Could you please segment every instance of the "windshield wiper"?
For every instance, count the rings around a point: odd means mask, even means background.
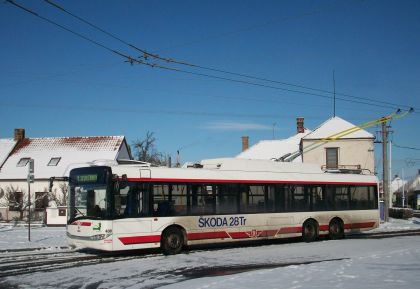
[[[76,206],[74,207],[77,212],[83,217],[85,217],[85,216]],[[76,216],[75,215],[75,217],[76,217]]]

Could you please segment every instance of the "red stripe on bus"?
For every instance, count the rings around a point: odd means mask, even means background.
[[[230,238],[228,234],[224,231],[221,231],[217,232],[207,232],[193,233],[189,233],[187,236],[188,240],[194,240],[213,239],[226,238]]]
[[[92,224],[91,222],[75,221],[76,222],[72,222],[71,225],[86,226],[91,226]]]
[[[298,227],[284,227],[279,230],[278,234],[286,234],[297,233],[301,233],[302,231],[302,227],[300,226]]]
[[[267,230],[263,231],[262,237],[273,237],[277,234],[278,230]]]
[[[259,231],[255,230],[251,231],[231,232],[221,231],[212,232],[208,232],[188,233],[187,236],[188,240],[192,241],[197,240],[222,239],[230,238],[233,239],[244,239],[266,237],[272,237],[279,234],[287,234],[302,233],[302,229],[301,225],[296,227],[284,227],[279,230],[265,230]],[[125,245],[139,244],[146,243],[158,243],[161,239],[161,235],[152,235],[148,236],[140,236],[120,237],[119,240]],[[366,222],[364,223],[359,223],[345,224],[344,227],[346,229],[351,229],[370,228],[374,226],[376,222]],[[320,231],[328,231],[328,225],[322,225],[319,227]]]
[[[233,239],[238,239],[251,238],[252,234],[251,232],[229,232],[230,237]],[[259,231],[253,234],[255,234],[254,238],[258,236],[258,232],[261,233],[261,231]]]
[[[156,243],[160,242],[161,236],[159,235],[152,235],[148,236],[139,236],[121,237],[117,238],[125,245],[139,244],[148,243]]]
[[[345,224],[344,227],[346,229],[355,229],[370,228],[374,227],[375,223],[376,222],[367,222],[363,223],[357,223]]]
[[[260,184],[308,184],[319,185],[323,184],[342,185],[377,185],[377,182],[332,182],[324,181],[326,182],[316,181],[303,181],[271,180],[236,180],[214,179],[189,179],[167,178],[128,178],[129,181],[157,182],[164,182],[187,183],[237,183]]]
[[[320,231],[329,231],[329,226],[327,225],[320,225],[319,228]]]

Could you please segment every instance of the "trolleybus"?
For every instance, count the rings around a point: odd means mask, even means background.
[[[323,171],[316,165],[258,160],[230,159],[213,159],[182,168],[153,167],[147,164],[123,164],[115,162],[84,166],[71,170],[69,177],[69,192],[67,234],[69,244],[77,248],[88,248],[109,251],[154,248],[161,248],[164,254],[177,254],[190,245],[298,237],[309,243],[324,235],[332,239],[342,239],[346,233],[376,228],[379,223],[377,177],[369,175]]]

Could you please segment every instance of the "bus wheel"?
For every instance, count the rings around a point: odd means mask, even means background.
[[[183,235],[182,231],[179,229],[175,227],[170,227],[163,232],[162,237],[161,244],[161,248],[164,254],[167,255],[172,255],[177,254],[181,252],[184,244]]]
[[[340,239],[344,238],[344,228],[343,223],[340,218],[336,218],[332,219],[329,225],[329,238],[332,239]]]
[[[302,237],[303,241],[308,242],[312,242],[317,240],[318,238],[319,231],[317,222],[314,220],[311,219],[304,222],[302,229]]]

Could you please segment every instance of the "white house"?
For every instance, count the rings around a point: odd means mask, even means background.
[[[297,158],[291,158],[293,162],[300,162],[317,164],[323,169],[335,169],[348,170],[370,174],[374,174],[374,136],[368,132],[362,129],[354,131],[355,125],[336,116],[329,119],[312,131],[308,129],[304,128],[303,118],[297,118],[297,134],[286,139],[280,140],[263,140],[248,148],[243,145],[246,149],[236,156],[237,158],[256,159],[273,159],[280,160],[289,154],[293,154],[297,152]],[[324,141],[325,138],[338,134],[339,132],[342,137],[333,141]]]
[[[67,183],[59,180],[69,176],[69,171],[80,164],[102,159],[113,160],[132,159],[129,147],[124,136],[65,137],[26,138],[24,129],[15,129],[14,139],[0,139],[0,146],[0,215],[3,220],[20,219],[27,213],[28,197],[28,187],[27,180],[29,159],[34,159],[34,183],[30,185],[31,205],[34,210],[33,218],[43,219],[46,207],[58,207],[66,204]],[[56,177],[58,181],[55,182],[49,194],[49,181],[51,177]],[[65,214],[65,210],[61,210],[61,214]]]
[[[398,207],[407,206],[420,211],[420,169],[417,174],[417,175],[410,177],[406,179],[401,179],[397,174],[391,182],[390,187],[390,191],[392,198],[392,205]],[[404,199],[404,205],[403,202],[403,197]]]
[[[362,129],[356,130],[352,130],[357,126],[337,116],[335,116],[324,122],[310,133],[303,137],[301,147],[303,151],[302,157],[304,163],[315,163],[320,165],[324,169],[344,169],[359,171],[369,174],[373,174],[375,169],[374,154],[374,136],[368,132]],[[337,134],[341,137],[333,141],[321,141],[324,139]]]

